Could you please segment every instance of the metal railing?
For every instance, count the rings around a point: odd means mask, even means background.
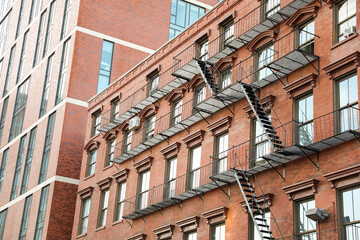
[[[193,170],[161,184],[153,187],[146,191],[138,194],[125,200],[124,211],[124,216],[138,212],[138,211],[164,201],[176,199],[176,196],[187,191],[196,191],[196,189],[211,182],[210,177],[220,174],[219,168],[220,164],[223,172],[229,171],[234,168],[241,168],[245,171],[252,169],[256,165],[265,163],[261,158],[257,158],[255,153],[258,146],[254,145],[255,137],[238,145],[232,147],[227,150],[211,156],[211,162],[197,169]],[[342,132],[350,130],[359,131],[359,109],[354,107],[348,107],[347,115],[340,119],[339,110],[328,113],[313,119],[313,133],[309,133],[308,138],[313,138],[312,144],[334,136]],[[284,124],[286,131],[281,127],[277,127],[276,130],[285,148],[293,146],[298,142],[296,139],[297,133],[296,129],[297,121],[291,121]],[[140,195],[142,195],[147,191],[147,203],[140,208],[137,204]],[[175,186],[171,195],[166,194],[169,187],[169,181]],[[271,154],[270,151],[264,154]],[[143,215],[139,213],[139,216]],[[225,163],[223,162],[225,158]]]

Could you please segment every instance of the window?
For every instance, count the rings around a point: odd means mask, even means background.
[[[106,222],[107,211],[108,207],[109,191],[109,189],[106,189],[101,191],[101,195],[100,204],[99,215],[97,227],[100,227],[105,226]]]
[[[66,0],[65,3],[63,18],[62,29],[61,34],[61,38],[59,39],[63,39],[67,33],[69,25],[70,14],[71,6],[71,0]]]
[[[14,111],[12,121],[9,138],[9,142],[17,136],[19,135],[22,130],[23,122],[25,114],[27,100],[29,83],[30,79],[29,78],[19,86],[17,92],[16,101],[14,107]]]
[[[49,97],[49,93],[51,81],[51,77],[52,71],[54,54],[53,54],[48,58],[46,71],[45,76],[43,91],[42,96],[41,104],[40,109],[39,118],[43,116],[47,111],[47,106]]]
[[[252,164],[261,163],[263,159],[262,156],[263,156],[270,153],[271,149],[271,147],[268,138],[257,119],[255,117],[252,122],[253,128],[253,138],[252,136],[253,142],[253,153],[252,151],[253,156],[252,158],[254,162]],[[269,120],[271,120],[271,116],[269,114],[268,116]]]
[[[2,135],[4,127],[6,116],[8,104],[9,97],[7,97],[3,102],[3,106],[1,114],[0,123],[0,143],[1,141]]]
[[[212,225],[211,228],[211,238],[209,239],[214,240],[225,240],[225,223],[220,223],[222,224]]]
[[[126,131],[124,135],[124,148],[123,153],[129,152],[131,149],[131,143],[132,139],[133,131]]]
[[[205,13],[205,9],[184,1],[182,0],[172,0],[171,7],[170,23],[169,36],[169,40],[176,36],[177,34],[181,32],[188,26],[194,22],[199,18]]]
[[[184,239],[187,240],[197,240],[197,232],[188,232],[184,234]]]
[[[47,172],[51,149],[52,140],[54,127],[55,123],[56,113],[56,111],[49,116],[47,126],[44,146],[42,159],[39,177],[39,181],[38,182],[39,184],[45,181]]]
[[[206,61],[208,58],[208,38],[206,37],[201,39],[200,39],[197,44],[197,58],[203,61]]]
[[[67,70],[67,68],[69,64],[69,50],[70,38],[64,42],[62,53],[61,61],[60,66],[60,70],[58,83],[56,95],[55,104],[56,105],[62,101],[63,99],[64,89],[65,85],[65,81]]]
[[[15,199],[17,195],[17,191],[19,184],[20,180],[21,170],[24,153],[25,146],[26,142],[26,135],[24,135],[21,139],[20,141],[17,158],[16,163],[15,172],[14,174],[12,187],[10,197],[10,201],[14,200]]]
[[[22,47],[20,57],[20,61],[18,67],[18,71],[17,75],[16,82],[17,83],[21,80],[23,68],[24,58],[25,60],[25,54],[27,42],[27,37],[29,30],[25,32],[23,39]]]
[[[41,15],[39,25],[37,39],[35,47],[35,51],[33,63],[33,67],[35,67],[39,61],[41,56],[42,48],[41,50],[43,38],[45,27],[46,9]]]
[[[7,209],[6,209],[1,212],[0,213],[0,240],[4,239],[3,238],[3,235],[5,228],[7,213]]]
[[[0,3],[0,19],[2,19],[11,7],[11,6],[14,1],[15,0],[1,0]]]
[[[260,240],[262,239],[259,234],[259,233],[256,228],[255,223],[252,221],[251,220],[252,224],[250,225],[250,229],[251,231],[249,235],[251,240]],[[266,212],[264,215],[265,218],[267,223],[270,228],[270,232],[271,230],[271,223],[270,212]],[[268,231],[267,227],[261,226],[259,226],[259,224],[263,224],[263,221],[259,220],[256,220],[258,225],[260,232],[261,231]],[[254,215],[254,217],[261,219],[262,219],[261,215]],[[265,233],[263,234],[268,237],[271,239],[269,235]]]
[[[43,53],[42,57],[44,58],[46,55],[48,51],[49,45],[51,39],[53,27],[54,13],[55,11],[56,1],[52,1],[54,2],[51,2],[50,7],[48,18],[46,31],[44,45],[43,49]]]
[[[97,89],[97,93],[98,93],[105,89],[110,83],[111,70],[112,66],[113,52],[114,44],[111,42],[104,40],[103,42],[100,67],[99,73],[99,77]]]
[[[190,155],[189,172],[188,189],[193,189],[199,186],[200,184],[200,173],[201,155],[201,145],[190,149]]]
[[[231,85],[232,77],[232,68],[230,67],[221,72],[221,76],[220,79],[221,83],[219,84],[221,89],[224,89]]]
[[[280,0],[267,0],[263,2],[264,14],[264,19],[268,18],[280,10]]]
[[[14,58],[16,47],[16,45],[13,45],[10,51],[8,66],[6,74],[4,86],[3,93],[3,98],[8,92],[8,84],[10,79],[13,66],[14,62]]]
[[[15,39],[17,39],[20,32],[22,18],[24,14],[24,4],[25,0],[21,0],[20,10],[19,13],[17,26]]]
[[[114,138],[110,140],[109,140],[107,144],[107,154],[105,164],[104,168],[105,167],[109,166],[112,162],[110,162],[114,159],[115,149],[116,139]]]
[[[88,154],[88,162],[86,172],[86,177],[94,174],[95,172],[95,167],[97,155],[97,149],[96,149],[92,151]]]
[[[296,235],[301,236],[299,239],[304,239],[315,240],[316,238],[315,234],[316,230],[316,222],[307,217],[306,214],[307,210],[314,208],[315,208],[315,200],[313,199],[309,199],[301,201],[295,203],[295,224],[294,222],[295,227]]]
[[[335,9],[334,7],[335,12],[334,17],[335,15],[335,28],[336,28],[334,32],[336,33],[335,38],[335,42],[339,42],[343,40],[349,35],[346,31],[350,30],[355,32],[356,30],[356,0],[346,0],[344,1],[340,1],[339,3],[335,4]]]
[[[165,194],[164,198],[166,199],[170,199],[170,198],[175,196],[175,192],[176,182],[175,180],[176,176],[177,163],[177,159],[176,157],[168,160],[167,161],[166,174],[164,194]]]
[[[30,173],[31,166],[34,148],[35,144],[37,127],[36,127],[31,130],[30,135],[27,151],[24,169],[20,193],[21,194],[25,193],[27,190]]]
[[[11,16],[11,10],[7,15],[2,21],[0,24],[0,56],[2,56],[3,55],[5,51],[7,35],[9,31],[10,22]]]
[[[29,219],[31,206],[32,200],[32,195],[26,197],[23,211],[21,223],[19,236],[19,240],[25,240],[26,238],[26,234],[28,226]]]
[[[313,143],[314,134],[313,133],[313,95],[311,94],[301,98],[296,101],[296,113],[297,137],[297,142],[301,145],[305,146],[310,144]]]
[[[306,52],[313,54],[314,52],[314,32],[315,34],[314,26],[314,22],[312,19],[311,21],[304,24],[299,27],[298,32],[298,48]]]
[[[215,154],[213,154],[217,157],[213,160],[215,161],[214,166],[214,172],[215,174],[220,173],[227,170],[227,157],[228,151],[227,153],[228,147],[228,133],[224,133],[224,134],[217,136],[216,135],[215,142]]]
[[[31,8],[30,12],[29,23],[30,24],[33,19],[40,13],[42,6],[42,0],[32,0]]]
[[[151,116],[146,119],[145,130],[145,140],[147,140],[151,139],[154,135],[155,123],[156,117],[157,116],[153,115]]]
[[[119,184],[118,182],[117,193],[115,210],[114,221],[118,221],[122,219],[123,215],[124,206],[125,200],[126,186],[126,182],[120,182]]]
[[[234,37],[234,23],[233,19],[229,19],[231,20],[225,22],[222,26],[222,30],[221,28],[222,34],[222,40],[221,38],[222,43],[221,48],[224,49],[225,49],[226,46],[233,41]]]
[[[200,103],[205,100],[206,94],[206,87],[205,83],[201,83],[200,85],[196,86],[194,91],[195,93],[194,101],[194,105],[196,105]]]
[[[120,101],[119,99],[112,102],[112,113],[111,120],[113,120],[119,117],[120,105]]]
[[[148,96],[150,96],[158,89],[159,83],[159,74],[156,70],[156,72],[152,74],[148,77]]]
[[[338,121],[338,130],[341,132],[346,131],[351,129],[355,130],[359,128],[359,119],[358,112],[353,108],[358,108],[358,95],[357,74],[348,76],[343,79],[339,80],[336,84],[337,84],[337,93],[338,99],[337,99]]]
[[[343,233],[342,239],[351,240],[356,240],[360,234],[360,188],[359,186],[348,189],[346,189],[340,192],[340,209],[341,213],[339,217],[340,225],[344,228]]]
[[[172,126],[180,122],[181,121],[182,105],[182,99],[178,100],[176,100],[176,101],[172,103],[172,107],[171,118],[170,126]]]
[[[79,228],[78,233],[79,235],[84,234],[87,232],[88,222],[89,215],[90,209],[91,198],[86,198],[88,199],[83,199],[81,203],[81,211],[80,215]]]
[[[40,240],[42,239],[42,235],[44,224],[46,211],[48,198],[49,191],[50,185],[48,185],[43,188],[42,189],[40,199],[36,224],[34,238],[34,240]]]
[[[94,113],[92,117],[92,129],[91,136],[93,136],[99,133],[99,131],[101,123],[101,113],[102,112],[98,111]]]
[[[138,194],[137,209],[141,210],[142,209],[146,208],[148,205],[148,193],[149,187],[150,171],[148,170],[149,171],[145,171],[139,174],[139,179]]]
[[[7,148],[3,153],[1,164],[0,171],[0,195],[2,191],[2,187],[5,175],[5,170],[8,157],[9,148]]]
[[[266,65],[273,61],[274,55],[274,47],[275,46],[271,45],[260,49],[256,54],[256,56],[255,58],[257,62],[256,66],[257,68],[257,79],[260,80],[270,75],[272,72],[268,67],[267,69]]]

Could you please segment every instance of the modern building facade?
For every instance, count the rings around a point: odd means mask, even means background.
[[[72,239],[123,239],[130,240],[153,239],[219,240],[230,239],[331,239],[352,240],[359,239],[360,203],[359,166],[359,65],[360,55],[359,26],[360,0],[325,1],[289,0],[254,1],[250,0],[224,0],[181,33],[89,101],[85,139]]]
[[[196,16],[181,10],[172,13],[172,1],[141,1],[35,0],[1,0],[0,5],[0,112],[0,239],[70,239],[71,235],[76,201],[86,125],[88,100],[98,92],[100,92],[143,59],[151,54],[169,39],[170,16],[184,17]],[[197,18],[218,2],[214,0],[185,2],[179,0],[174,4],[197,10]],[[155,11],[144,11],[145,6]]]

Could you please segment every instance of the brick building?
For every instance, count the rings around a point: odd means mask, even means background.
[[[155,50],[217,3],[217,0],[169,1],[141,0],[125,1],[50,0],[1,0],[0,5],[0,108],[1,112],[0,123],[0,239],[70,239],[71,235],[77,194],[87,117],[87,101],[133,67],[140,61],[152,54]]]
[[[123,239],[130,240],[153,239],[219,240],[228,239],[359,239],[360,205],[360,157],[359,110],[358,106],[359,84],[360,41],[358,36],[360,21],[360,0],[327,1],[283,0],[256,1],[252,0],[224,0],[177,36],[89,101],[85,139],[72,239]]]

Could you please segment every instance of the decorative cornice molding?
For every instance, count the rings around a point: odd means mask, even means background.
[[[197,228],[199,224],[200,217],[198,216],[193,216],[188,218],[187,218],[176,222],[180,230],[180,232],[186,232],[191,231]]]
[[[222,16],[218,21],[218,31],[221,28],[225,21],[231,20],[228,18],[232,18],[234,20],[237,16],[237,11],[235,10],[232,11],[227,13]]]
[[[319,182],[319,180],[315,179],[310,179],[308,180],[299,182],[295,184],[290,185],[282,188],[288,196],[289,200],[295,200],[306,197],[314,195],[316,192],[317,194],[317,186]]]
[[[94,188],[91,186],[87,186],[89,187],[83,188],[83,189],[78,191],[78,193],[81,199],[83,199],[87,198],[91,196]]]
[[[91,140],[85,145],[84,149],[88,152],[93,151],[91,150],[97,149],[99,148],[100,142],[93,139],[89,139]]]
[[[158,64],[148,69],[144,75],[148,78],[149,76],[150,75],[154,73],[155,73],[156,70],[157,73],[161,73],[160,72],[162,68],[162,65],[160,64]]]
[[[176,142],[173,143],[161,149],[160,152],[164,157],[166,159],[168,159],[178,154],[181,144],[182,143]]]
[[[323,69],[328,75],[330,80],[332,80],[337,77],[341,76],[341,75],[350,71],[356,68],[360,67],[360,52],[358,51],[357,51],[335,62],[330,64],[323,68]]]
[[[329,8],[332,8],[334,3],[338,0],[325,0],[323,1],[329,5]]]
[[[127,240],[145,240],[146,238],[146,234],[141,233],[136,235],[135,235],[126,239]]]
[[[233,55],[230,55],[219,60],[215,65],[215,67],[212,67],[212,70],[219,69],[217,70],[221,71],[225,69],[230,66],[234,66],[233,65],[237,57],[235,54],[231,54]]]
[[[121,170],[120,170],[112,175],[112,177],[116,180],[114,181],[118,182],[127,181],[125,180],[129,177],[128,176],[130,170],[126,168],[125,168]]]
[[[186,88],[182,87],[174,89],[165,97],[165,99],[170,105],[174,100],[175,100],[181,97],[184,97],[185,91],[186,93]]]
[[[228,208],[227,208],[223,206],[212,210],[202,213],[203,216],[206,220],[208,224],[213,224],[218,223],[224,221],[225,221]]]
[[[268,30],[263,32],[262,32],[259,34],[254,38],[247,44],[246,49],[252,52],[253,52],[260,47],[272,41],[275,41],[278,33],[273,30]]]
[[[195,132],[183,138],[182,137],[182,141],[186,144],[187,148],[189,148],[193,146],[202,142],[205,132],[204,130],[199,130]]]
[[[96,183],[99,187],[101,190],[109,188],[111,184],[112,180],[112,179],[113,178],[107,177],[101,180]]]
[[[288,94],[289,98],[293,98],[298,96],[316,87],[316,82],[318,75],[312,73],[298,80],[283,87],[283,88],[286,92]]]
[[[290,16],[286,22],[286,26],[287,25],[292,28],[294,28],[299,24],[305,20],[311,17],[315,18],[317,16],[317,12],[319,8],[319,7],[315,5],[310,5],[312,6],[306,6],[299,9],[294,13]]]
[[[161,227],[153,230],[153,231],[157,237],[157,240],[167,239],[173,235],[174,227],[176,226],[169,224],[166,225]]]
[[[272,206],[272,202],[274,197],[274,195],[270,193],[267,193],[263,195],[265,196],[260,196],[256,197],[258,204],[263,208],[270,207]],[[243,206],[245,213],[249,213],[247,205],[245,201],[241,201],[240,204]],[[252,209],[252,205],[250,202],[249,204]]]
[[[330,184],[332,188],[336,188],[345,186],[360,182],[360,164],[359,164],[347,168],[323,175],[327,180]]]
[[[153,157],[149,156],[139,161],[134,163],[133,165],[136,169],[138,173],[148,169],[150,169],[151,165],[152,165]]]
[[[124,121],[115,129],[122,132],[123,133],[128,129],[129,123],[129,119]]]
[[[106,141],[113,140],[111,139],[116,138],[118,131],[119,130],[113,129],[108,131],[103,135],[103,137]]]
[[[143,110],[141,110],[138,116],[143,120],[147,117],[155,113],[155,115],[159,106],[159,104],[151,104],[147,105]]]
[[[272,95],[267,95],[269,96],[263,97],[260,101],[265,111],[267,111],[271,108],[269,107],[273,107],[274,101],[276,97]],[[252,110],[250,104],[243,108],[243,109],[247,115],[248,118],[252,118],[254,115],[253,111]],[[267,104],[268,102],[270,105],[270,106]]]
[[[221,119],[213,123],[208,125],[207,127],[211,132],[213,136],[218,134],[227,130],[231,127],[232,117],[228,116],[226,116]]]
[[[202,76],[200,74],[196,74],[187,84],[187,88],[190,89],[192,90],[190,91],[193,91],[195,87],[202,83],[203,81],[204,83]]]
[[[115,101],[120,100],[122,96],[122,93],[120,92],[116,93],[115,93],[111,96],[110,100],[110,104]]]

